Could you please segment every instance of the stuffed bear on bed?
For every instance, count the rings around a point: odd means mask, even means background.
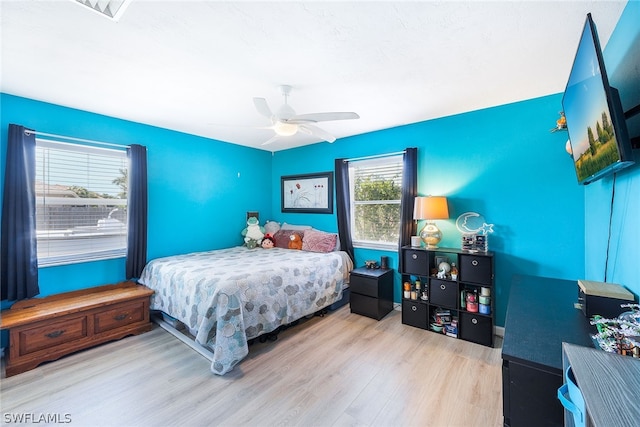
[[[303,243],[301,235],[297,233],[292,233],[290,237],[290,241],[288,244],[288,248],[290,249],[301,250],[303,245]]]

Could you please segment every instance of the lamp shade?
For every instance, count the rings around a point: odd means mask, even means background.
[[[447,201],[446,197],[442,196],[429,196],[425,197],[416,197],[414,207],[414,220],[427,220],[448,219],[449,215]]]

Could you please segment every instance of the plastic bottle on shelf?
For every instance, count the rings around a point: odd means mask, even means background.
[[[404,291],[403,295],[405,299],[409,299],[410,297],[411,286],[410,282],[404,282],[403,287],[404,287]]]
[[[455,263],[452,263],[451,265],[451,269],[450,273],[452,281],[453,280],[457,280],[458,276],[458,270]]]

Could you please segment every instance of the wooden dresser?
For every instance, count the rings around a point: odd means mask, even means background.
[[[139,334],[148,331],[152,328],[149,312],[149,302],[153,291],[134,282],[123,282],[118,284],[108,285],[16,302],[10,309],[1,311],[0,328],[9,330],[9,351],[6,357],[6,377],[11,376],[34,368],[43,362],[55,360],[65,355],[109,341],[120,339],[128,335]]]

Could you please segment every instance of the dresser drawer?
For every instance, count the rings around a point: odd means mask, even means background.
[[[351,274],[350,279],[349,285],[351,292],[376,298],[379,296],[379,292],[378,279],[374,277],[366,277],[355,274]]]
[[[464,312],[460,312],[459,337],[464,340],[473,342],[487,346],[493,346],[493,331],[492,320],[490,317]]]
[[[95,333],[96,334],[118,328],[145,320],[145,311],[144,303],[141,301],[118,305],[111,309],[97,313],[94,316]]]
[[[65,343],[75,341],[85,337],[88,335],[86,315],[59,321],[56,321],[39,326],[36,325],[17,331],[18,339],[18,352],[22,356],[42,350],[58,346]]]
[[[429,286],[429,299],[431,304],[443,306],[456,309],[458,300],[458,287],[456,282],[432,279]]]
[[[374,319],[379,320],[386,316],[393,308],[393,302],[360,294],[352,293],[350,297],[350,308],[351,312],[357,314],[369,317]]]
[[[423,303],[406,300],[403,300],[402,305],[402,323],[412,326],[424,329],[428,329],[428,314],[427,305]]]
[[[460,281],[476,283],[480,284],[491,285],[493,281],[492,257],[473,255],[461,255],[459,257],[459,263]]]
[[[405,274],[419,276],[429,276],[429,266],[433,264],[433,253],[422,250],[403,250],[403,257],[404,269],[403,273]]]

